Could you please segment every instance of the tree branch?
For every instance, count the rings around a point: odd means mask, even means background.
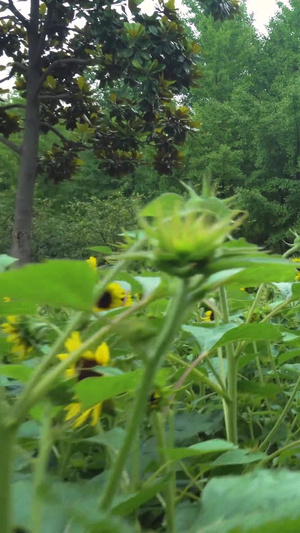
[[[40,100],[51,99],[65,99],[70,98],[70,97],[69,93],[56,94],[46,93],[38,96]]]
[[[52,22],[54,9],[56,6],[56,2],[57,1],[53,0],[51,2],[47,4],[47,14],[45,19],[44,26],[41,32],[39,39],[38,49],[38,53],[41,57],[43,50],[44,46],[47,35]]]
[[[69,139],[68,139],[56,128],[49,123],[47,122],[42,122],[44,121],[40,122],[40,126],[43,126],[47,128],[54,133],[64,142],[69,142]]]
[[[53,62],[43,73],[40,79],[39,86],[41,87],[49,74],[57,67],[61,67],[65,65],[66,64],[73,64],[91,65],[96,62],[95,61],[94,59],[83,59],[71,58],[67,58],[65,59],[61,59],[53,61]]]
[[[81,142],[77,142],[75,143],[66,137],[56,128],[49,123],[47,122],[43,122],[43,121],[39,124],[42,126],[46,127],[60,138],[64,143],[68,143],[73,142],[73,145],[79,149],[83,149],[90,150],[92,149],[92,146],[89,146]]]
[[[13,142],[1,136],[0,137],[0,142],[8,147],[12,150],[19,155],[21,155],[21,147],[20,147]]]
[[[7,104],[9,105],[0,106],[0,110],[5,111],[10,109],[17,108],[25,109],[26,107],[25,105],[21,104]]]
[[[17,9],[12,0],[8,0],[8,4],[7,7],[15,16],[18,20],[24,24],[26,28],[28,28],[29,22],[23,14]],[[3,4],[5,4],[4,1]]]

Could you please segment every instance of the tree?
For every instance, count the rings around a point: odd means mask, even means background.
[[[23,262],[28,261],[30,254],[30,241],[34,186],[38,169],[42,170],[57,182],[71,177],[81,163],[79,152],[84,149],[91,149],[109,175],[119,177],[135,169],[142,156],[141,147],[151,145],[155,151],[153,158],[154,168],[161,173],[171,173],[174,166],[181,163],[182,155],[179,148],[194,125],[188,108],[176,105],[173,97],[191,88],[200,74],[196,61],[199,46],[188,38],[171,0],[164,4],[159,0],[152,15],[142,14],[138,6],[140,0],[130,0],[128,6],[118,0],[75,0],[71,3],[64,0],[31,0],[29,16],[23,15],[11,0],[0,0],[0,7],[4,14],[0,19],[0,54],[10,57],[9,72],[5,79],[16,78],[15,87],[26,103],[15,105],[4,102],[0,110],[0,140],[21,156],[20,170],[16,200],[12,253]],[[117,86],[120,80],[129,88],[131,97],[124,97],[112,91],[107,109],[103,110],[94,97],[94,89],[104,90]],[[215,12],[215,17],[231,16],[237,9],[237,0],[209,0],[201,2]],[[59,141],[38,160],[39,133],[55,132]],[[10,141],[10,135],[21,130],[23,134],[22,147]],[[16,107],[25,109],[24,127],[19,115],[11,111]],[[71,138],[61,133],[60,125],[77,135]],[[93,85],[86,80],[85,71],[93,72]],[[81,18],[85,22],[81,28],[74,23]]]
[[[203,17],[195,0],[187,0],[190,11],[190,22],[199,33],[199,40],[203,62],[200,88],[194,91],[189,100],[195,112],[195,117],[201,124],[200,131],[187,142],[187,169],[190,180],[195,184],[203,172],[208,171],[218,188],[218,192],[225,197],[234,194],[238,187],[244,186],[254,169],[255,154],[254,147],[254,128],[257,112],[257,103],[253,78],[258,59],[260,45],[254,27],[243,5],[240,14],[232,20],[228,20],[223,23],[214,20],[211,16]]]

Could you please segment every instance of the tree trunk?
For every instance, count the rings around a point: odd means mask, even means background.
[[[25,122],[24,128],[20,170],[17,189],[12,245],[11,255],[19,259],[19,264],[24,264],[30,260],[30,246],[32,223],[33,210],[34,188],[36,178],[39,141],[39,122],[40,118],[39,99],[39,83],[41,71],[40,64],[40,53],[38,49],[39,40],[38,29],[39,0],[31,0],[30,26],[28,30],[29,59],[26,80],[26,99]]]

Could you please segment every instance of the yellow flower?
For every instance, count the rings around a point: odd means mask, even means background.
[[[133,302],[132,299],[131,293],[126,291],[119,283],[113,282],[107,286],[106,290],[100,297],[97,302],[95,309],[97,311],[101,311],[113,309],[122,307],[126,307],[131,306]]]
[[[292,262],[300,262],[300,257],[294,257],[293,259],[292,257]]]
[[[78,364],[73,363],[66,371],[66,377],[69,378],[77,377],[78,381],[94,375],[93,368],[98,365],[105,366],[109,363],[110,357],[109,346],[104,342],[97,347],[95,351],[87,350],[81,354],[81,358]],[[67,421],[74,419],[73,427],[75,428],[81,426],[88,419],[90,419],[90,425],[95,426],[100,418],[101,410],[101,402],[83,412],[80,402],[75,401],[65,407],[67,413],[65,419]],[[69,358],[71,353],[78,349],[82,344],[79,332],[75,331],[71,335],[65,342],[65,346],[69,353],[60,354],[56,357],[63,361]]]
[[[3,299],[5,303],[7,303],[11,302],[11,298],[9,297],[4,297]]]
[[[7,342],[12,343],[11,352],[17,355],[22,359],[29,353],[33,350],[29,342],[25,337],[20,326],[20,321],[18,317],[12,315],[6,317],[8,322],[4,322],[1,326],[3,332],[8,335]]]
[[[295,277],[295,281],[300,281],[300,270],[296,275]]]
[[[203,317],[201,317],[201,321],[205,322],[209,322],[213,320],[213,311],[209,310],[204,313],[205,316]]]
[[[246,289],[244,288],[240,288],[240,291],[242,291],[246,292]]]
[[[90,369],[95,366],[100,365],[104,366],[108,364],[110,357],[109,346],[104,342],[98,346],[95,352],[88,350],[84,351],[81,355],[81,359],[78,365],[79,372],[77,372],[77,368],[75,363],[72,363],[66,371],[66,378],[72,378],[77,375],[79,380],[83,379],[84,377],[88,377],[87,372],[91,373]],[[62,361],[63,361],[69,358],[71,353],[77,350],[82,344],[79,332],[75,331],[71,335],[65,342],[65,347],[69,353],[64,353],[56,355]]]
[[[95,426],[100,418],[101,412],[102,403],[99,403],[92,407],[82,412],[82,407],[80,402],[74,402],[65,407],[65,409],[67,412],[65,419],[67,421],[71,420],[75,418],[75,422],[73,423],[73,427],[75,428],[79,427],[84,424],[84,422],[90,417],[90,425]]]
[[[90,257],[87,261],[87,262],[91,268],[95,270],[97,267],[97,261],[96,257],[92,256],[90,256]]]

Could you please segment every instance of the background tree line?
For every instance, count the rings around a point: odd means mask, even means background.
[[[182,22],[192,41],[200,45],[200,62],[201,76],[198,87],[189,92],[178,89],[179,103],[183,109],[189,109],[190,129],[200,130],[185,138],[185,145],[176,152],[179,164],[169,173],[155,165],[147,142],[142,145],[143,157],[130,172],[119,173],[108,172],[105,165],[99,165],[99,159],[88,151],[81,150],[74,168],[66,180],[55,180],[63,168],[62,158],[53,158],[53,149],[58,135],[48,128],[40,134],[40,161],[39,176],[35,190],[33,245],[33,258],[39,260],[45,257],[86,257],[86,246],[117,242],[122,228],[131,228],[135,210],[141,203],[164,191],[182,191],[180,180],[191,184],[197,189],[205,172],[210,173],[220,196],[236,194],[239,206],[249,211],[249,217],[242,233],[251,241],[278,251],[283,245],[283,239],[289,240],[288,230],[299,226],[300,180],[299,166],[300,146],[300,42],[299,38],[300,8],[296,0],[290,1],[291,9],[281,5],[278,15],[270,23],[268,36],[259,36],[243,4],[240,13],[230,20],[214,20],[223,16],[214,12],[215,5],[188,0],[189,14]],[[10,245],[19,162],[19,155],[11,152],[6,145],[0,143],[0,202],[1,252],[7,252]],[[59,133],[71,142],[86,142],[89,132],[68,129],[62,121],[55,125]],[[98,106],[107,111],[117,102],[112,101],[110,88],[102,87],[94,96]],[[125,99],[132,97],[132,89],[121,78],[113,89]],[[20,141],[21,133],[17,131],[9,137],[17,145]],[[19,91],[15,91],[9,102],[22,102]],[[85,76],[87,84],[93,84],[93,72]],[[12,115],[22,117],[23,109],[14,109]],[[210,16],[203,13],[204,3],[210,8]],[[7,103],[6,95],[1,98]],[[182,161],[181,150],[185,157]]]

